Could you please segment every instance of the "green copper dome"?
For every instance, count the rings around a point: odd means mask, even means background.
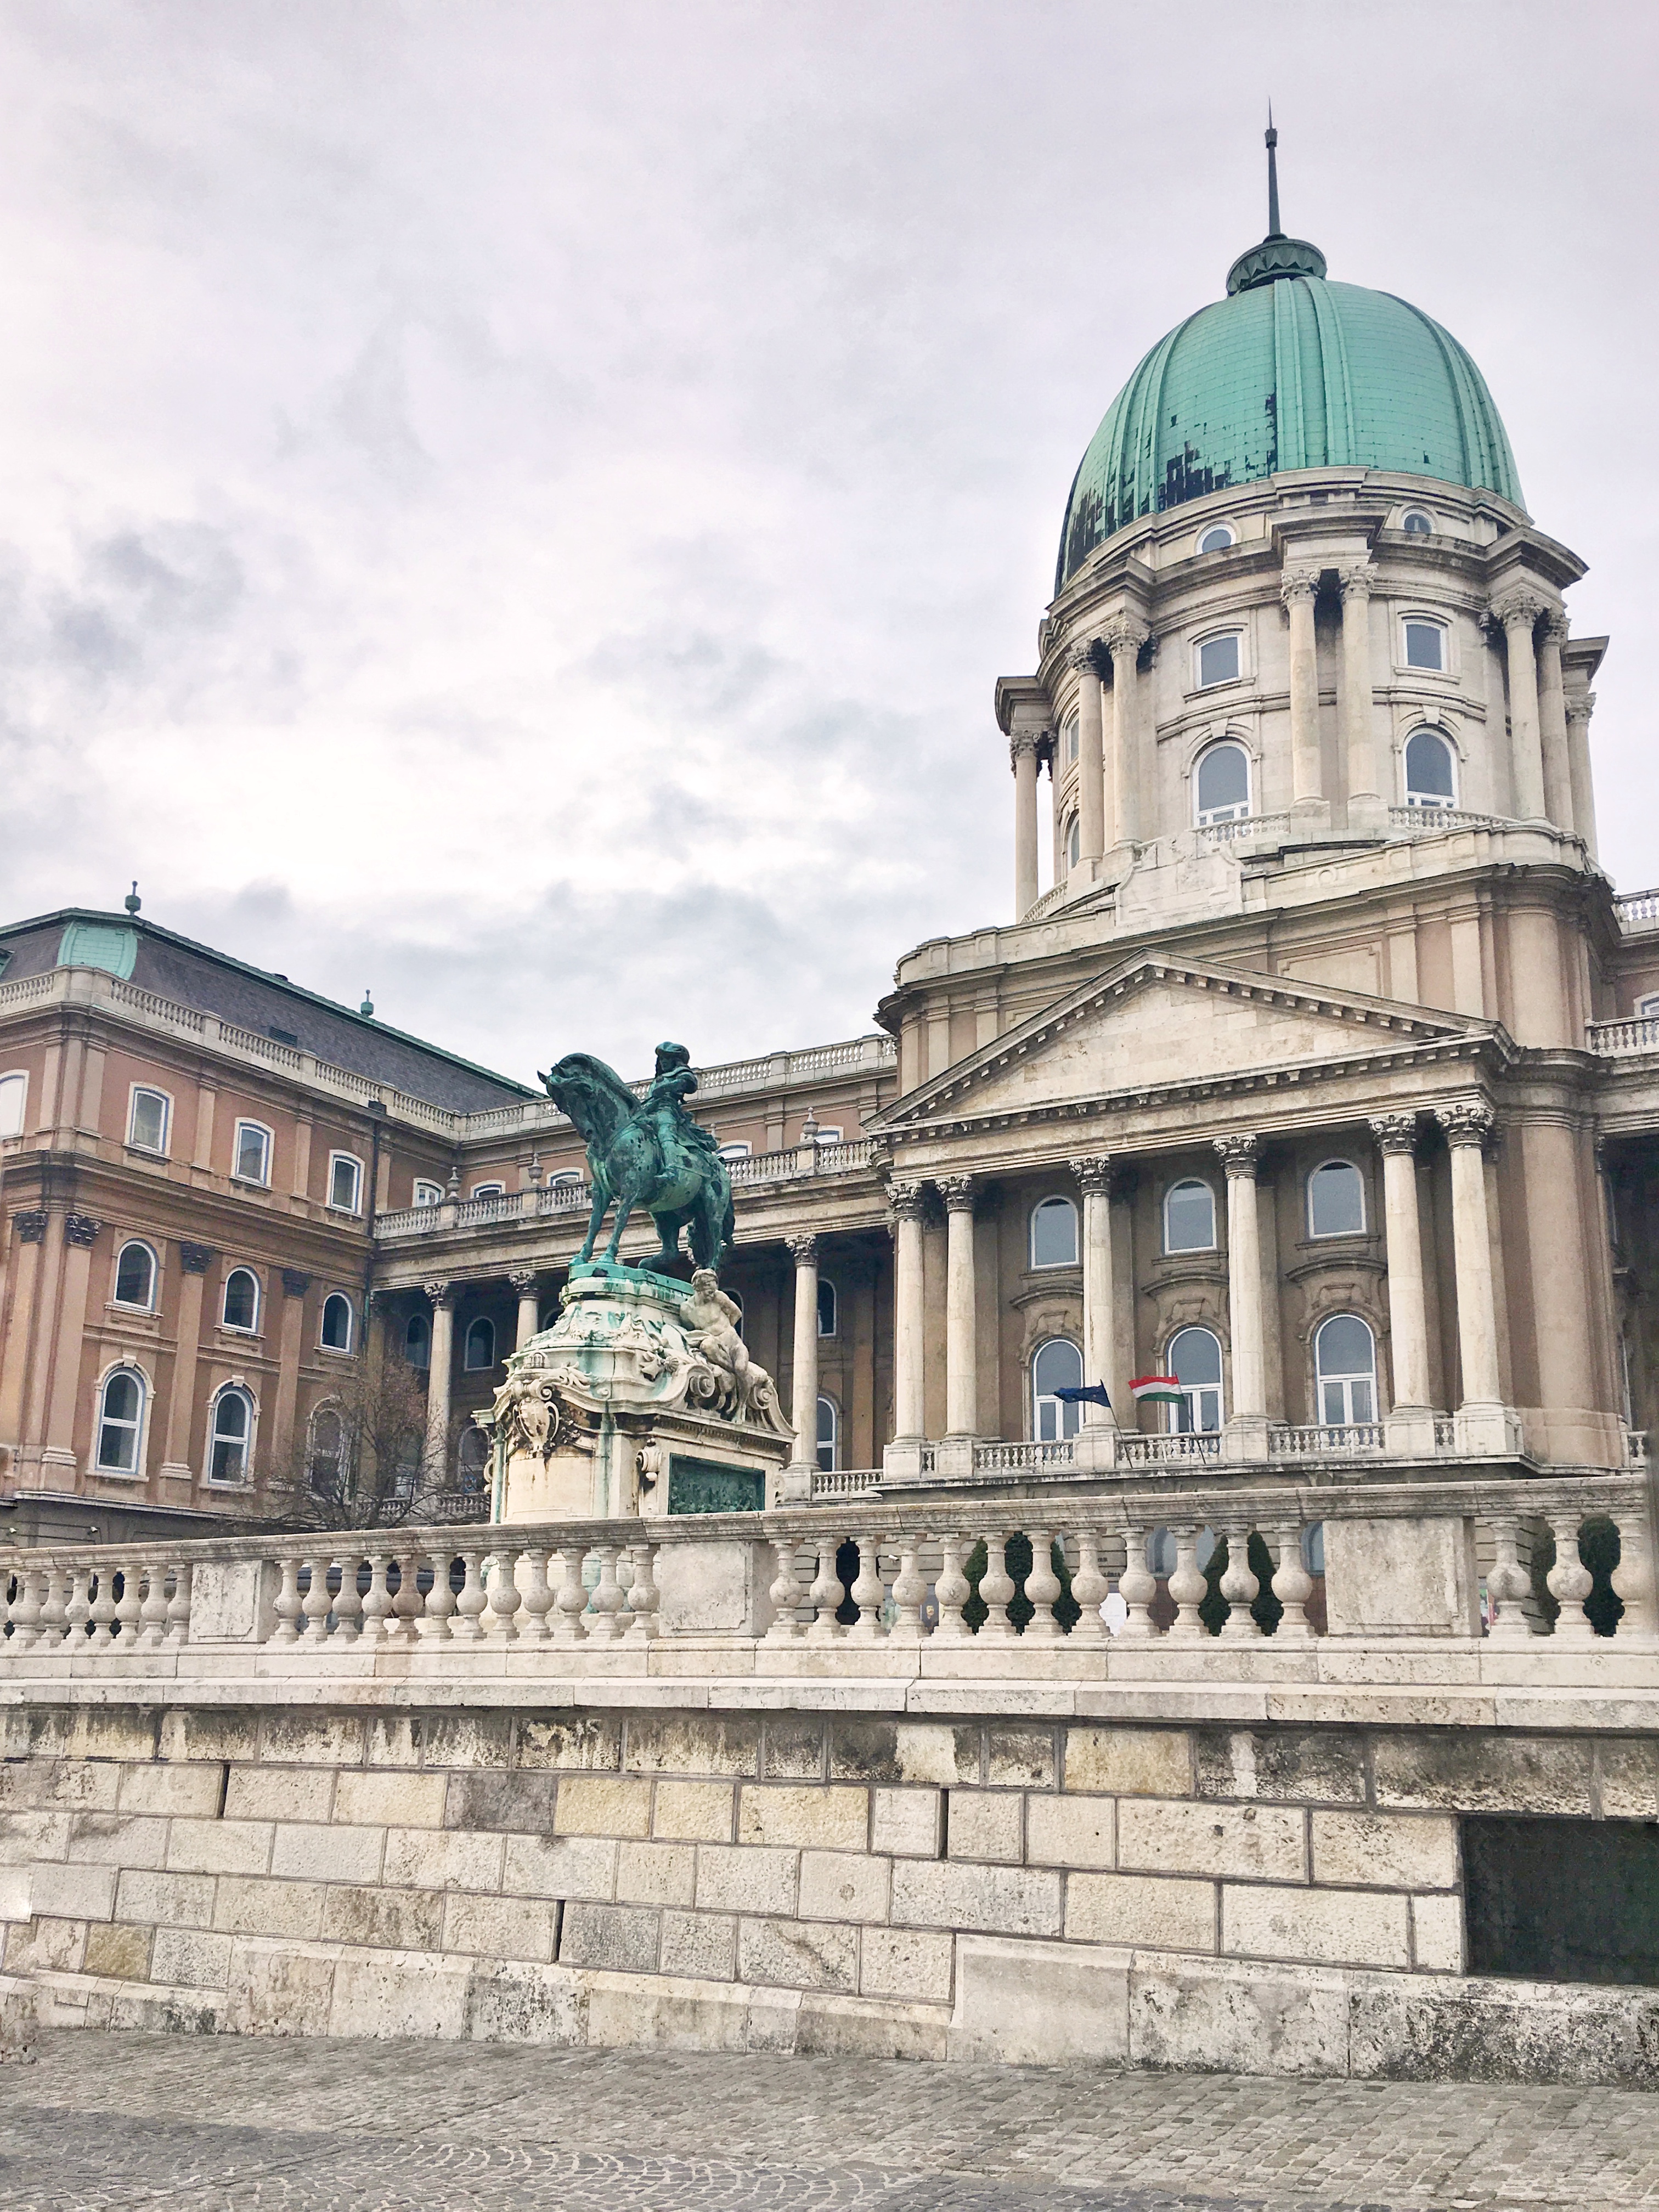
[[[1267,238],[1234,263],[1227,297],[1190,315],[1147,354],[1113,404],[1082,459],[1067,503],[1055,584],[1060,591],[1097,544],[1134,520],[1226,488],[1301,469],[1364,466],[1492,490],[1519,507],[1523,504],[1507,436],[1480,372],[1463,348],[1432,319],[1395,295],[1328,280],[1318,249],[1279,233],[1275,223]]]

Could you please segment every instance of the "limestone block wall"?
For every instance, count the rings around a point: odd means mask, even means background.
[[[46,2023],[252,2033],[538,2039],[1338,2074],[1643,2081],[1659,2080],[1659,1993],[1465,1977],[1459,1811],[1659,1818],[1659,1737],[1412,1727],[1081,1724],[1042,1719],[1033,1690],[1024,1713],[945,1721],[793,1710],[330,1710],[313,1705],[10,1706],[0,1774],[1,1996],[31,1990]]]

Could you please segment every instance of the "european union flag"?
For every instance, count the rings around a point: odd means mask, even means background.
[[[1110,1410],[1110,1401],[1103,1382],[1091,1386],[1057,1388],[1053,1395],[1065,1403],[1092,1403]]]

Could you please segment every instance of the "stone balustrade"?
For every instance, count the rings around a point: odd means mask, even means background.
[[[1548,1680],[1597,1680],[1611,1659],[1631,1653],[1645,1683],[1658,1645],[1645,1478],[1620,1475],[1563,1480],[1134,1491],[1060,1504],[958,1504],[947,1512],[851,1499],[757,1515],[214,1539],[163,1546],[56,1547],[14,1553],[6,1573],[0,1681],[112,1674],[218,1682],[318,1668],[350,1677],[527,1676],[580,1673],[1100,1678],[1192,1672],[1206,1680],[1455,1680],[1514,1679],[1542,1654]]]

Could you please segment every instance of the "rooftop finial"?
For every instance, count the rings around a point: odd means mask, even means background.
[[[142,902],[137,892],[137,880],[133,879],[131,890],[124,901],[125,907],[129,915],[136,916],[140,911]]]
[[[1273,123],[1270,100],[1268,124],[1265,135],[1268,169],[1268,238],[1277,238],[1283,235],[1280,220],[1276,162],[1278,133]]]
[[[372,991],[366,987],[359,1011],[361,1015],[365,1018],[373,1018],[375,1011],[372,997]]]

